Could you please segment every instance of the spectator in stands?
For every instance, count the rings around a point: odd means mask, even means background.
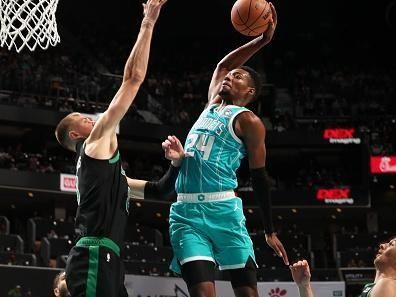
[[[359,297],[394,297],[396,290],[396,235],[387,243],[380,244],[379,247],[378,252],[374,260],[374,264],[376,271],[375,281],[366,285]],[[304,260],[296,263],[290,266],[293,279],[296,283],[298,285],[300,297],[314,297],[310,282],[310,278],[311,276],[308,261]]]
[[[70,295],[69,291],[68,291],[66,282],[65,277],[66,277],[65,272],[66,271],[60,271],[62,272],[58,273],[54,279],[53,284],[53,295],[56,297],[69,297]]]
[[[15,288],[10,289],[7,294],[7,297],[22,297],[22,292],[21,287],[20,285],[16,285]]]
[[[58,238],[58,235],[54,229],[52,229],[48,232],[47,237],[49,239]]]

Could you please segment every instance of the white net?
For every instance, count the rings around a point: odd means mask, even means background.
[[[47,49],[49,45],[54,46],[61,41],[57,29],[56,18],[55,14],[59,0],[0,0],[0,47],[7,47],[10,51],[13,47],[18,53],[25,47],[32,51],[38,46],[43,49]]]

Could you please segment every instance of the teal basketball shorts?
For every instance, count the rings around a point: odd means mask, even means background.
[[[182,194],[178,193],[178,201],[172,204],[169,219],[170,227],[169,232],[174,255],[170,268],[177,273],[181,274],[180,265],[189,262],[199,260],[213,261],[220,270],[244,268],[249,256],[255,261],[253,246],[245,225],[246,220],[243,211],[242,200],[236,196],[232,190],[227,192]]]

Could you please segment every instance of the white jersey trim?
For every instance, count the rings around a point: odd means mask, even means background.
[[[244,268],[246,265],[246,263],[241,263],[241,264],[225,265],[219,265],[219,270],[223,270],[236,269]]]
[[[228,125],[228,129],[231,135],[237,142],[241,144],[243,143],[241,139],[236,135],[234,130],[233,127],[233,123],[236,116],[243,112],[250,112],[250,110],[246,109],[242,109],[238,111],[230,118]]]
[[[210,261],[214,263],[216,263],[214,259],[212,257],[204,256],[192,256],[194,257],[189,257],[182,260],[180,262],[181,265],[185,264],[185,263],[199,260],[203,260]]]
[[[204,203],[209,202],[222,201],[236,198],[236,194],[233,190],[229,190],[229,191],[216,192],[196,193],[178,193],[177,197],[177,201],[179,202],[190,203]]]
[[[219,270],[223,270],[236,269],[244,268],[246,265],[246,263],[241,263],[241,264],[225,265],[219,265]],[[256,268],[258,268],[258,266],[256,262],[254,260]]]

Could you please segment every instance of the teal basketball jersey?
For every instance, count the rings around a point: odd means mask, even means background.
[[[233,121],[240,112],[251,111],[246,108],[233,105],[222,106],[218,104],[214,104],[207,107],[201,114],[191,129],[186,139],[184,148],[186,155],[180,170],[176,183],[176,191],[179,193],[200,193],[217,192],[236,189],[237,185],[236,170],[239,168],[241,160],[246,154],[246,150],[243,143],[235,134],[233,128]]]

